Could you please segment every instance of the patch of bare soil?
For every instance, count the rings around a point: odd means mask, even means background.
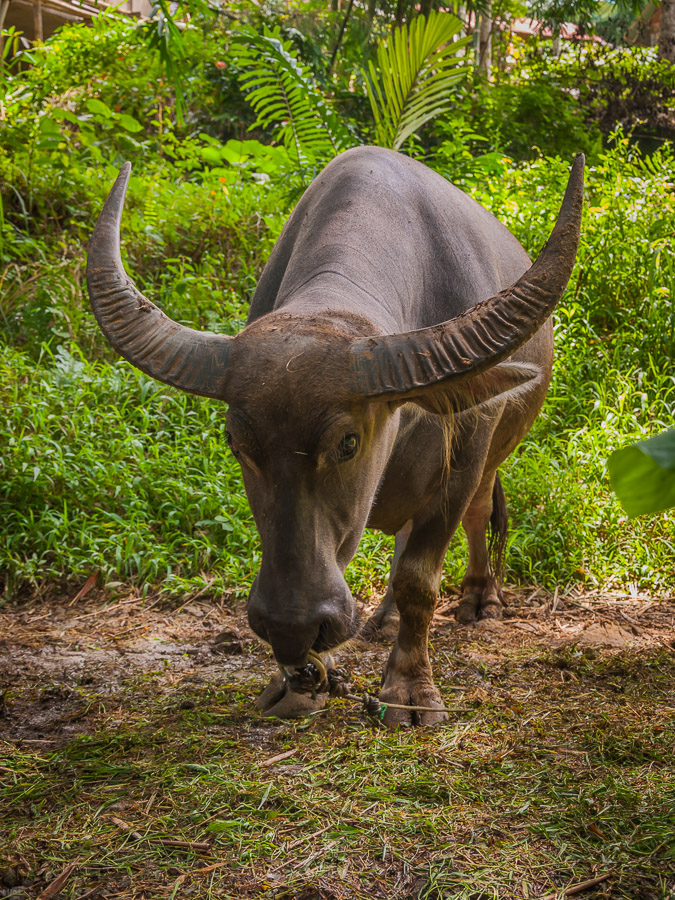
[[[0,611],[0,736],[7,741],[59,747],[76,735],[94,732],[103,716],[109,725],[117,707],[122,722],[127,689],[132,686],[139,697],[139,677],[156,699],[158,694],[174,695],[191,683],[237,688],[257,680],[261,690],[275,669],[269,653],[249,630],[243,610],[195,599],[179,607],[156,603],[147,605],[135,594],[113,602],[94,594],[74,605],[63,598]],[[473,626],[458,626],[453,616],[459,598],[451,596],[440,599],[434,618],[433,644],[436,655],[464,653],[465,666],[443,667],[438,676],[442,687],[444,674],[461,683],[477,681],[477,665],[516,650],[574,648],[592,654],[662,646],[675,652],[675,603],[663,599],[575,590],[549,595],[540,590],[523,592],[507,591],[503,620],[486,619]],[[385,662],[389,646],[355,641],[343,651],[341,661],[355,677],[376,678]],[[364,617],[373,610],[364,606]]]
[[[152,684],[154,692],[174,691],[177,683],[193,681],[232,685],[248,679],[258,668],[264,652],[253,646],[253,638],[242,615],[235,616],[221,605],[192,602],[175,609],[144,604],[138,596],[131,596],[108,604],[99,597],[75,607],[56,601],[31,604],[29,608],[5,609],[0,615],[0,684],[3,701],[0,711],[0,735],[7,740],[60,745],[71,739],[73,735],[87,733],[96,727],[97,713],[105,708],[109,716],[116,697],[141,676]]]

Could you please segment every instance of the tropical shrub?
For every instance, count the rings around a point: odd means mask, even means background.
[[[566,46],[560,57],[553,56],[546,42],[532,42],[516,43],[510,67],[499,75],[495,84],[487,85],[479,77],[473,76],[472,88],[460,102],[464,117],[471,125],[471,130],[487,140],[487,149],[497,149],[519,160],[534,159],[537,155],[570,157],[577,152],[583,152],[593,162],[617,126],[644,142],[653,150],[656,140],[675,136],[675,76],[672,65],[658,59],[654,48],[613,48],[589,42]]]
[[[254,138],[224,140],[202,127],[215,83],[207,76],[221,60],[245,83],[257,62],[234,54],[260,39],[279,54],[276,71],[295,71],[306,99],[321,97],[338,115],[339,105],[287,35],[270,24],[268,32],[238,44],[219,27],[206,37],[189,88],[196,102],[178,126],[168,84],[158,84],[164,111],[157,117],[159,92],[148,99],[133,60],[126,74],[111,39],[103,38],[87,92],[80,55],[97,45],[96,31],[65,30],[30,67],[7,76],[0,144],[0,397],[5,414],[0,427],[0,574],[7,594],[48,578],[79,578],[97,568],[108,583],[123,580],[180,591],[189,587],[243,590],[256,566],[259,550],[237,468],[224,451],[222,407],[154,384],[114,357],[94,324],[83,288],[85,247],[96,215],[121,160],[131,154],[135,166],[122,225],[123,255],[141,289],[175,318],[190,326],[231,333],[241,328],[256,281],[293,202],[298,163],[284,137],[282,110],[260,125]],[[529,438],[502,469],[513,519],[508,578],[524,582],[667,586],[672,575],[675,522],[672,513],[628,521],[610,489],[605,462],[615,449],[672,427],[675,410],[674,209],[675,160],[666,146],[648,157],[619,132],[604,150],[597,143],[588,171],[587,203],[578,262],[556,317],[556,365],[549,399]],[[519,164],[498,150],[503,143],[462,100],[456,84],[447,99],[452,113],[429,124],[404,145],[468,190],[508,226],[534,256],[552,228],[576,141],[563,154]],[[355,590],[369,590],[386,579],[391,538],[368,532],[347,574]],[[448,556],[448,579],[457,582],[464,565],[460,540]],[[366,120],[341,124],[355,140],[374,126]],[[120,24],[116,39],[128,49],[137,35]],[[110,65],[123,101],[118,104],[104,70]],[[49,92],[40,79],[50,73],[62,91]],[[145,64],[162,78],[161,59],[151,55]],[[363,79],[351,83],[368,103]],[[141,126],[125,128],[126,116]]]

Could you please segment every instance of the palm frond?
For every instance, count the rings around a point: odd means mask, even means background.
[[[375,122],[376,142],[382,146],[398,150],[407,139],[426,123],[448,109],[452,100],[449,88],[466,76],[468,69],[456,57],[456,53],[468,43],[470,38],[455,39],[462,26],[460,19],[451,13],[432,11],[428,17],[418,16],[409,24],[396,29],[391,38],[380,43],[377,52],[377,67],[370,61],[368,73],[363,73]]]

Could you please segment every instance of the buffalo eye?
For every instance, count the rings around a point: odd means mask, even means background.
[[[235,457],[235,458],[239,459],[240,453],[235,444],[233,440],[232,435],[228,432],[226,432],[226,440],[230,450]]]
[[[338,457],[339,462],[343,462],[353,458],[357,453],[359,446],[359,436],[354,433],[349,433],[344,436],[340,442],[337,449]]]

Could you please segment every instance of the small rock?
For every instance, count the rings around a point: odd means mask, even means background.
[[[479,620],[476,625],[476,628],[484,631],[493,632],[500,632],[504,627],[504,623],[502,620],[493,618],[488,618]]]
[[[233,630],[225,630],[216,635],[211,646],[212,652],[236,655],[243,654],[244,644],[239,633]]]
[[[229,630],[224,630],[214,637],[213,642],[214,644],[231,642],[236,641],[241,639],[240,634],[236,631],[232,629],[227,629]]]
[[[185,606],[182,611],[192,616],[197,618],[201,618],[205,615],[205,611],[199,607],[191,606]]]
[[[21,883],[21,879],[18,870],[12,867],[8,867],[2,874],[1,879],[2,884],[7,887],[15,887]]]
[[[629,644],[634,640],[634,636],[617,624],[611,623],[595,623],[588,626],[582,633],[577,642],[578,646],[584,648],[621,648]]]

